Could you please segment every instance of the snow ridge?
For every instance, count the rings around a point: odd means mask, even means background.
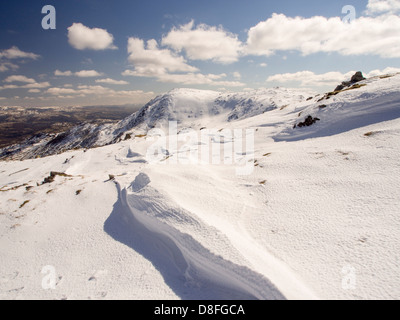
[[[246,267],[237,265],[213,254],[193,238],[190,234],[182,232],[173,226],[171,219],[189,228],[194,226],[202,230],[204,235],[210,232],[200,221],[196,220],[183,210],[165,205],[167,201],[158,192],[142,182],[150,180],[147,175],[141,174],[130,187],[121,190],[121,186],[116,182],[119,195],[120,208],[115,212],[116,218],[113,213],[105,225],[105,230],[111,235],[121,241],[121,233],[113,232],[116,224],[123,224],[128,227],[125,238],[122,242],[133,245],[135,250],[145,253],[161,273],[168,284],[182,299],[233,300],[267,300],[286,299],[271,282],[259,274]],[[133,237],[136,238],[134,244],[128,240]]]

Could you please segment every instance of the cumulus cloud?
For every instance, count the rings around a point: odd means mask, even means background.
[[[68,76],[87,77],[98,77],[104,75],[94,70],[82,70],[74,73],[71,71],[63,71],[57,70],[54,72],[55,76]]]
[[[361,17],[350,23],[343,23],[339,17],[332,18],[328,18],[316,16],[309,18],[296,17],[294,18],[288,17],[282,14],[273,14],[271,18],[258,24],[250,29],[248,33],[246,52],[248,54],[269,56],[278,51],[295,50],[307,55],[319,52],[335,52],[345,56],[350,55],[376,55],[385,58],[400,58],[400,17],[395,15],[383,15],[376,17]]]
[[[187,64],[186,60],[181,56],[176,55],[168,49],[162,49],[158,47],[158,43],[154,39],[147,41],[146,48],[143,39],[133,38],[129,38],[128,45],[129,60],[135,67],[138,74],[144,75],[149,74],[149,75],[162,74],[168,72],[193,72],[198,71],[198,69]]]
[[[28,52],[21,51],[18,47],[14,46],[9,49],[0,51],[0,72],[5,72],[11,70],[15,71],[20,67],[16,64],[8,60],[27,59],[37,60],[40,56],[36,54]]]
[[[3,80],[3,82],[10,83],[9,85],[0,86],[0,90],[13,89],[23,88],[30,89],[35,89],[46,88],[50,86],[50,82],[36,82],[36,80],[27,77],[23,75],[12,75]],[[11,83],[25,83],[24,85],[20,85],[12,84]]]
[[[103,75],[103,74],[98,72],[94,70],[83,70],[75,73],[75,76],[80,77],[98,77]]]
[[[395,74],[400,72],[400,68],[390,67],[388,67],[382,70],[377,69],[375,70],[370,71],[366,76],[367,77],[372,77],[382,75],[391,74]]]
[[[128,42],[128,50],[129,56],[128,60],[133,64],[134,70],[127,70],[121,75],[139,77],[156,78],[158,82],[171,83],[178,83],[188,85],[201,85],[205,84],[209,85],[228,86],[242,86],[245,84],[235,81],[226,81],[221,79],[226,77],[226,74],[201,74],[198,69],[188,64],[184,57],[178,55],[167,48],[160,48],[154,39],[147,41],[146,45],[142,39],[134,38],[130,38]]]
[[[350,80],[352,75],[357,71],[351,71],[347,73],[335,72],[329,72],[321,74],[317,74],[311,71],[299,71],[301,72],[292,73],[276,74],[268,77],[267,82],[284,83],[297,82],[303,87],[315,87],[330,86],[334,86],[344,81]],[[381,70],[377,69],[363,74],[367,78],[376,76],[390,74],[394,74],[400,72],[400,68],[390,67]]]
[[[42,88],[46,88],[50,86],[50,83],[48,82],[39,82],[41,83],[36,82],[34,83],[30,83],[21,87],[22,88],[40,88],[38,89]]]
[[[24,85],[18,85],[12,84],[1,86],[0,85],[0,90],[13,89],[18,89],[22,88],[27,89],[38,89],[51,87],[49,82],[36,82],[36,81],[32,83],[28,83]]]
[[[179,83],[187,85],[205,85],[218,86],[235,87],[239,87],[246,85],[242,83],[237,81],[232,81],[220,80],[226,76],[225,74],[221,75],[210,74],[192,73],[186,74],[166,74],[159,77],[158,80],[161,82],[175,83]]]
[[[73,25],[68,28],[68,36],[69,42],[75,49],[82,50],[90,49],[91,50],[95,50],[118,49],[113,43],[115,38],[107,30],[98,28],[91,28],[87,27],[81,23],[73,23]]]
[[[19,66],[13,63],[9,62],[0,62],[0,72],[5,72],[11,70],[16,70],[20,67]]]
[[[374,15],[379,14],[388,13],[392,14],[400,11],[400,0],[369,0],[368,3],[366,13],[370,15]]]
[[[10,59],[31,59],[35,60],[39,58],[40,56],[36,54],[28,52],[25,52],[19,49],[18,47],[14,46],[9,49],[1,51],[0,52],[0,60],[1,58]]]
[[[95,95],[99,95],[111,97],[112,96],[117,96],[118,94],[128,96],[126,95],[139,94],[153,95],[155,93],[151,92],[146,93],[140,90],[131,91],[119,90],[119,91],[98,85],[79,85],[76,89],[72,88],[55,87],[47,89],[46,93],[57,96],[62,95],[78,95],[82,96]]]
[[[44,100],[51,101],[55,99],[61,99],[71,101],[80,101],[79,105],[86,101],[92,104],[122,104],[145,103],[155,96],[154,92],[147,92],[140,90],[116,90],[104,87],[100,85],[80,85],[75,88],[55,87],[49,88],[46,92],[47,96],[43,96]]]
[[[99,79],[94,82],[98,83],[102,83],[116,85],[125,85],[129,84],[129,82],[122,80],[116,80],[109,78],[105,78],[107,79]]]
[[[285,83],[292,82],[296,82],[300,83],[300,86],[307,87],[309,86],[314,87],[331,85],[333,86],[338,84],[345,80],[349,80],[356,71],[351,71],[345,74],[338,72],[330,72],[322,74],[316,74],[311,71],[301,71],[294,73],[276,74],[268,78],[267,82]]]
[[[36,83],[36,81],[35,80],[22,75],[14,75],[7,77],[4,81],[4,82],[11,83],[15,82],[32,83]]]
[[[125,76],[145,77],[156,78],[158,82],[169,83],[174,83],[188,85],[206,85],[217,86],[238,87],[245,86],[245,84],[237,81],[232,81],[220,80],[226,76],[226,74],[219,74],[221,75],[213,74],[191,73],[184,73],[176,74],[169,73],[139,74],[137,71],[127,70],[122,73]]]
[[[243,46],[242,42],[238,39],[237,35],[235,35],[226,31],[221,27],[210,26],[203,24],[198,25],[195,29],[193,20],[191,22],[178,28],[173,28],[162,40],[162,44],[166,45],[179,52],[184,51],[189,59],[194,60],[211,60],[215,62],[227,64],[238,61],[239,56]]]
[[[46,92],[53,95],[66,95],[77,94],[77,90],[73,89],[65,88],[52,87],[54,88],[49,88]]]
[[[71,76],[74,74],[70,71],[63,71],[65,72],[58,70],[57,70],[54,72],[55,76]]]

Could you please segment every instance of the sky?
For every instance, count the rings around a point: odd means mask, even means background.
[[[361,71],[368,76],[400,71],[400,0],[347,0],[343,1],[289,0],[272,1],[266,0],[202,0],[150,0],[146,1],[124,0],[14,0],[0,2],[0,106],[67,106],[144,104],[158,94],[183,87],[222,91],[243,91],[260,88],[281,86],[312,89],[318,92],[331,91],[341,82],[349,79],[354,71]]]

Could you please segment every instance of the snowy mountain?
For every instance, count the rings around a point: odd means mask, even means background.
[[[0,168],[0,299],[350,299],[400,299],[400,204],[398,194],[400,186],[400,74],[365,79],[342,90],[321,95],[279,88],[232,94],[184,89],[174,90],[151,101],[138,112],[117,124],[98,127],[83,125],[56,137],[35,137],[30,143],[9,149],[9,157],[26,157],[25,161],[2,161]],[[169,119],[178,122],[177,132],[171,134],[167,127]],[[149,150],[157,151],[162,155],[155,160]],[[238,168],[252,168],[245,174],[238,174]],[[236,141],[240,138],[247,141],[245,145]],[[39,155],[54,155],[35,159]]]
[[[56,135],[43,134],[29,139],[23,143],[0,150],[0,159],[32,159],[62,153],[69,150],[78,149],[85,149],[113,144],[130,137],[144,134],[152,128],[168,126],[169,121],[177,121],[179,125],[197,129],[208,126],[214,122],[239,120],[255,116],[289,104],[302,101],[312,93],[304,95],[300,90],[292,89],[274,88],[234,94],[190,89],[176,89],[161,95],[152,100],[137,112],[116,124],[103,125],[83,124],[63,133]]]

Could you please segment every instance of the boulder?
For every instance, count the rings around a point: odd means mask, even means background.
[[[362,81],[366,79],[363,75],[362,72],[358,71],[360,72],[356,72],[356,74],[352,76],[351,81],[352,84]]]
[[[336,87],[334,91],[337,92],[337,91],[341,91],[346,88],[351,86],[358,82],[365,80],[366,80],[361,71],[357,71],[352,77],[350,81],[346,81],[342,82],[339,86]]]
[[[310,114],[305,120],[304,122],[300,122],[300,123],[294,126],[294,128],[298,127],[300,128],[304,127],[308,127],[314,124],[318,121],[320,121],[320,119],[318,118],[313,118]]]

